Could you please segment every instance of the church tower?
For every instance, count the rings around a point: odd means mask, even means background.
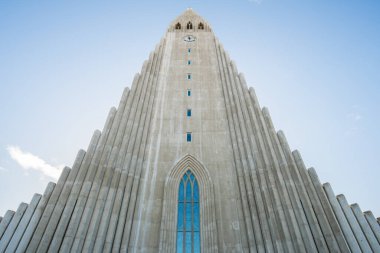
[[[95,131],[86,151],[80,149],[71,169],[66,166],[57,183],[49,183],[43,195],[35,194],[30,204],[22,203],[16,212],[8,211],[0,221],[0,252],[142,252],[150,253],[267,252],[303,252],[307,253],[336,252],[380,252],[380,225],[371,212],[362,212],[357,204],[349,205],[343,195],[335,196],[329,183],[321,184],[315,170],[306,168],[298,151],[291,150],[282,131],[275,130],[267,109],[260,107],[253,88],[248,88],[245,80],[214,34],[209,24],[192,10],[188,9],[171,23],[165,35],[144,63],[141,72],[135,75],[131,89],[126,88],[117,109],[111,108],[103,130]]]

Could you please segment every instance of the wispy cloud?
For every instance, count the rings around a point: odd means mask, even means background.
[[[347,114],[347,118],[348,118],[354,121],[358,121],[362,119],[362,115],[360,113],[356,112],[349,112],[351,113]]]
[[[346,118],[348,119],[348,128],[345,132],[346,137],[347,136],[350,136],[356,134],[361,128],[361,121],[363,118],[363,116],[361,112],[362,110],[359,105],[354,105],[350,108],[352,109],[346,114]]]
[[[264,1],[262,0],[248,0],[248,1],[253,3],[260,4]]]
[[[49,164],[42,159],[35,155],[31,154],[32,153],[22,151],[19,147],[15,146],[9,146],[8,145],[7,150],[13,160],[14,160],[24,169],[25,169],[27,173],[29,170],[39,171],[38,172],[42,173],[42,175],[49,177],[53,179],[58,180],[59,177],[63,168],[63,166],[54,166]]]

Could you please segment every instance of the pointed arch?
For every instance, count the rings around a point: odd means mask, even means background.
[[[177,30],[181,30],[181,24],[178,22],[175,26],[176,31]]]
[[[189,30],[193,29],[193,26],[190,20],[187,24],[187,29]]]
[[[181,179],[186,172],[190,170],[197,180],[199,189],[199,200],[200,222],[200,233],[201,251],[202,253],[211,252],[218,252],[217,241],[216,219],[215,212],[215,199],[213,189],[213,184],[210,176],[206,168],[194,157],[190,155],[186,155],[178,161],[170,171],[167,176],[165,183],[163,205],[160,233],[160,252],[176,252],[177,232],[178,202],[179,187]]]
[[[204,30],[204,25],[201,21],[201,23],[199,23],[198,28],[200,30]]]

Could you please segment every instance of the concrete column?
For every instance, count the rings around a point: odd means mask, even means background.
[[[12,238],[12,237],[28,206],[26,203],[21,203],[8,226],[6,229],[6,230],[2,236],[0,242],[0,253],[5,252],[5,250],[9,243]]]
[[[375,236],[369,225],[366,220],[358,204],[357,205],[356,203],[351,205],[351,209],[356,218],[356,219],[360,226],[373,252],[380,252],[380,245]]]
[[[32,217],[33,213],[34,213],[41,198],[41,194],[34,194],[30,204],[29,204],[27,209],[24,214],[16,230],[13,235],[11,240],[6,250],[8,253],[15,252],[18,245]]]
[[[146,157],[146,153],[149,147],[148,145],[148,137],[151,130],[151,119],[153,118],[155,102],[160,80],[158,79],[159,75],[158,74],[161,69],[162,64],[163,60],[164,44],[164,39],[159,45],[157,50],[160,50],[159,53],[158,59],[160,59],[154,73],[155,78],[152,82],[149,101],[147,107],[147,112],[145,113],[144,130],[142,134],[142,138],[140,147],[138,153],[136,152],[132,157],[132,165],[135,169],[134,175],[134,181],[132,191],[132,205],[128,208],[132,208],[135,210],[133,212],[127,211],[131,213],[131,219],[127,215],[127,220],[126,225],[129,220],[133,220],[130,230],[129,247],[131,251],[136,249],[138,246],[138,240],[139,236],[138,233],[141,223],[139,216],[139,211],[142,207],[140,203],[143,193],[140,186],[143,180],[141,178],[141,174],[144,168],[146,168],[143,163]]]
[[[369,244],[368,244],[367,240],[360,227],[344,195],[339,195],[338,194],[337,199],[344,214],[347,220],[360,247],[363,252],[370,252],[372,251]]]
[[[5,214],[3,218],[1,223],[0,224],[0,239],[1,239],[4,233],[12,219],[15,213],[14,211],[10,210],[8,210]]]
[[[148,113],[148,108],[153,109],[149,106],[153,104],[154,95],[158,85],[157,84],[158,73],[160,69],[162,58],[163,45],[158,45],[155,52],[156,56],[154,60],[154,64],[151,72],[147,80],[146,95],[147,99],[144,100],[140,110],[138,111],[139,119],[135,121],[133,128],[137,130],[135,143],[131,147],[127,149],[127,154],[125,160],[124,166],[124,170],[129,170],[127,181],[126,191],[130,193],[130,197],[125,225],[124,226],[124,230],[121,247],[121,251],[133,250],[132,248],[136,247],[136,240],[130,238],[136,236],[133,232],[133,216],[135,212],[137,195],[140,179],[140,175],[141,167],[137,167],[138,159],[142,159],[144,155],[146,141],[148,130],[150,126],[150,113]],[[152,91],[154,87],[154,92]]]
[[[28,245],[33,235],[35,228],[36,228],[41,217],[47,204],[50,197],[54,189],[56,184],[51,182],[49,182],[39,202],[37,207],[34,212],[24,233],[18,245],[16,252],[21,253],[21,252],[25,252]]]
[[[86,203],[88,199],[97,169],[99,165],[110,130],[111,129],[116,112],[116,108],[112,107],[110,111],[102,133],[95,149],[95,152],[89,161],[86,167],[89,168],[84,171],[86,173],[84,180],[80,176],[79,180],[83,181],[81,188],[75,189],[75,193],[78,197],[75,203],[75,207],[71,216],[70,221],[61,246],[60,251],[64,252],[66,251],[70,251],[72,246],[75,239],[75,235],[77,234],[78,228],[81,223],[83,212],[85,208]],[[76,191],[79,190],[79,192]]]
[[[250,180],[255,180],[256,175],[252,173],[252,177],[250,176],[246,165],[243,165],[239,148],[237,133],[235,129],[237,122],[234,118],[232,110],[232,104],[230,100],[227,85],[224,63],[222,55],[222,49],[221,45],[217,45],[217,51],[218,63],[221,76],[220,75],[223,90],[224,100],[226,104],[228,122],[231,135],[231,139],[235,163],[235,167],[237,172],[237,177],[239,184],[240,192],[242,199],[243,210],[246,223],[249,247],[250,247],[254,253],[255,247],[258,252],[264,252],[265,248],[265,244],[261,234],[261,230],[258,223],[254,223],[253,219],[257,218],[259,220],[257,206],[263,206],[260,194],[260,190],[255,191],[251,188],[254,186],[259,187],[258,184],[252,184]],[[273,247],[271,241],[267,240],[267,247],[269,251],[273,251]],[[267,226],[266,217],[262,217],[263,221],[262,225],[263,229]],[[256,205],[254,197],[254,192],[259,196],[255,200],[262,204]],[[256,225],[256,229],[252,228]],[[269,240],[270,240],[270,233],[269,235]],[[252,232],[253,229],[254,235]]]
[[[359,253],[362,251],[361,250],[358,243],[344,214],[341,208],[329,183],[324,183],[323,186],[324,190],[332,208],[335,214],[335,216],[345,237],[346,241],[350,248],[351,252],[355,253]]]
[[[380,227],[371,211],[366,211],[365,213],[364,211],[364,215],[366,219],[366,220],[371,228],[379,244],[380,242]]]
[[[314,168],[308,169],[308,174],[312,182],[311,188],[312,186],[316,192],[318,196],[319,201],[318,205],[323,208],[320,212],[324,219],[319,218],[321,225],[323,229],[327,244],[328,244],[331,251],[335,251],[339,252],[340,251],[345,252],[349,251],[348,245],[347,245],[342,232],[335,218],[330,206],[327,198],[323,190],[317,174]]]
[[[310,248],[312,249],[315,247],[321,252],[328,252],[328,247],[325,241],[311,202],[309,197],[307,193],[307,186],[305,186],[305,183],[300,174],[300,171],[307,171],[300,156],[294,156],[294,153],[291,152],[289,145],[283,132],[280,130],[277,134],[282,149],[286,157],[289,168],[290,177],[290,182],[293,182],[296,188],[299,195],[301,210],[302,223],[305,228],[307,232],[312,234],[315,245],[308,243]],[[307,239],[310,240],[310,235],[309,233]]]
[[[302,206],[294,198],[298,199],[299,198],[291,178],[285,155],[283,151],[269,113],[268,109],[264,107],[262,110],[261,117],[264,120],[267,127],[268,142],[272,143],[273,155],[271,156],[277,157],[277,161],[278,165],[275,170],[278,180],[282,185],[280,192],[281,198],[284,202],[285,209],[288,217],[288,223],[292,231],[292,236],[294,243],[299,251],[315,252],[317,251],[310,231],[306,230],[301,224],[304,223],[300,216],[304,216]],[[297,223],[297,218],[294,216],[299,216],[299,226]],[[287,182],[283,179],[286,178]]]
[[[78,198],[82,187],[83,186],[83,182],[86,176],[91,162],[94,157],[97,146],[101,137],[101,132],[98,130],[96,130],[93,135],[89,144],[87,151],[84,155],[84,158],[78,171],[78,173],[72,188],[64,209],[62,213],[56,230],[52,239],[51,245],[48,252],[57,252],[60,248],[66,234],[72,236],[73,231],[67,229],[71,220],[73,212],[77,203]]]
[[[47,225],[38,250],[41,252],[46,252],[49,246],[54,247],[56,246],[51,244],[54,233],[58,230],[57,225],[61,217],[63,211],[68,199],[72,188],[85,155],[85,151],[81,150],[78,153],[72,168],[65,183],[58,199],[55,206],[48,224]]]
[[[28,252],[32,252],[36,251],[41,241],[44,232],[51,216],[58,199],[63,188],[65,182],[70,172],[70,168],[66,167],[65,167],[55,187],[44,210],[40,220],[37,227],[33,234],[33,236],[28,246],[27,250]]]

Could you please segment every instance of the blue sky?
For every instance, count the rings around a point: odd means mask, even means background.
[[[245,74],[248,84],[255,88],[261,105],[269,108],[276,128],[284,131],[292,148],[300,151],[307,166],[315,168],[322,182],[330,182],[336,194],[344,193],[350,203],[358,202],[363,211],[372,210],[376,216],[380,216],[380,206],[378,202],[380,170],[378,159],[380,155],[380,17],[380,1],[303,1],[289,0],[273,1],[265,0],[205,1],[82,1],[0,1],[0,217],[9,209],[16,209],[21,201],[29,202],[35,192],[43,193],[48,181],[54,181],[63,165],[71,166],[79,148],[86,149],[94,129],[101,129],[111,106],[117,105],[124,87],[131,84],[133,77],[165,32],[170,22],[190,6],[208,21],[241,72]]]

